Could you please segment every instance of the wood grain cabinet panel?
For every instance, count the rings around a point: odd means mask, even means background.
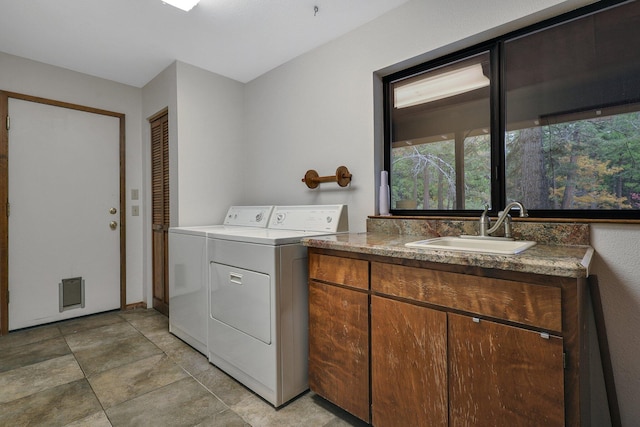
[[[557,287],[536,285],[515,281],[484,277],[383,263],[373,262],[371,266],[371,286],[373,291],[473,313],[520,323],[558,332],[562,331],[562,310],[561,289]]]
[[[542,335],[537,332],[470,317],[449,313],[449,372],[450,426],[503,426],[507,427],[528,426],[565,426],[564,395],[563,341],[560,337]]]
[[[309,383],[311,390],[365,421],[370,422],[369,385],[369,296],[365,293],[344,288],[310,281],[309,286]]]
[[[369,289],[369,261],[346,258],[310,253],[308,258],[309,266],[309,277],[313,279],[364,289]]]
[[[372,391],[372,424],[379,427],[422,427],[446,426],[448,418],[447,373],[447,313],[384,298],[372,296],[371,303],[371,369]]]

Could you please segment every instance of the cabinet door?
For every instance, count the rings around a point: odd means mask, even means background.
[[[369,334],[368,297],[366,293],[310,281],[309,286],[309,383],[311,390],[365,421],[369,422]]]
[[[447,313],[384,298],[372,296],[371,307],[372,422],[376,427],[393,426],[447,426]]]
[[[563,341],[560,337],[542,335],[536,332],[460,315],[448,314],[450,363],[449,368],[450,403],[450,422],[452,426],[476,426],[480,425],[503,426],[564,426],[564,400]]]

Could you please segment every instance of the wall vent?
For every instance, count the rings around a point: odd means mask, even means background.
[[[61,312],[72,309],[85,307],[85,281],[80,277],[62,279],[62,281],[59,285],[59,311]]]

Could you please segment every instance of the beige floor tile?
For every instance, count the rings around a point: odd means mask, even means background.
[[[168,330],[168,317],[158,314],[156,315],[150,315],[130,316],[126,319],[130,324],[142,333],[146,334],[161,330]]]
[[[90,415],[86,417],[65,425],[65,427],[110,427],[112,426],[107,417],[104,411],[100,411]]]
[[[91,376],[100,372],[115,368],[154,355],[162,354],[162,350],[160,349],[140,334],[136,334],[117,340],[108,340],[103,344],[94,346],[78,351],[74,353],[86,376]]]
[[[50,388],[14,401],[0,404],[0,425],[5,426],[63,426],[102,410],[86,379],[80,380]]]
[[[210,365],[207,358],[202,353],[183,343],[173,348],[165,350],[167,354],[173,361],[193,375],[199,372],[209,368]]]
[[[74,352],[85,350],[133,336],[140,336],[139,332],[127,322],[120,322],[86,330],[73,334],[64,336],[71,350]]]
[[[60,357],[8,371],[0,374],[0,402],[6,402],[24,397],[41,391],[84,378],[84,374],[77,363],[73,355],[66,355]]]
[[[106,410],[107,415],[114,426],[192,426],[204,422],[228,408],[193,379],[189,377],[120,404]]]
[[[188,345],[167,330],[169,329],[163,330],[156,330],[148,332],[143,335],[151,341],[165,352]]]
[[[57,324],[52,324],[11,332],[8,334],[0,337],[0,351],[4,351],[8,349],[50,339],[61,335],[59,330]]]
[[[120,311],[118,314],[123,318],[128,320],[150,316],[165,316],[156,310],[152,308],[144,309],[146,308],[136,308],[138,309]]]
[[[235,405],[231,405],[230,408],[253,426],[268,427],[297,427],[301,426],[310,427],[322,427],[334,419],[335,415],[328,410],[325,406],[317,403],[313,397],[313,393],[306,393],[290,403],[276,411],[272,406],[254,394]]]
[[[0,338],[0,425],[64,425],[76,427],[141,426],[262,427],[315,427],[361,427],[367,425],[312,393],[308,393],[277,411],[258,396],[208,362],[207,358],[168,332],[167,318],[154,310],[139,309],[130,311],[100,314],[19,331]]]
[[[4,372],[13,369],[41,362],[50,359],[72,353],[62,335],[54,338],[42,341],[38,341],[32,344],[19,346],[6,349],[0,350],[0,372]]]
[[[193,374],[194,378],[203,385],[227,405],[231,406],[254,394],[241,384],[213,365],[209,364],[209,367]]]
[[[60,323],[58,326],[62,334],[65,335],[74,334],[82,331],[125,321],[123,318],[118,315],[119,311],[114,311],[105,313],[98,314],[77,318]]]
[[[113,369],[109,370],[88,378],[90,383],[102,406],[106,409],[118,404],[190,376],[173,362],[171,362],[165,354],[153,356]]]
[[[249,423],[245,422],[239,415],[234,412],[230,410],[226,410],[216,414],[196,425],[193,427],[252,427]]]

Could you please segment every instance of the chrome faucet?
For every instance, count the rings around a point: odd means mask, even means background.
[[[505,238],[512,238],[511,217],[509,213],[511,209],[517,207],[520,212],[519,217],[528,217],[528,212],[522,203],[518,201],[511,201],[504,209],[498,213],[498,218],[494,226],[491,228],[491,222],[488,213],[489,206],[485,204],[485,208],[480,218],[480,230],[479,237],[490,237],[500,226],[504,221],[505,233]]]

